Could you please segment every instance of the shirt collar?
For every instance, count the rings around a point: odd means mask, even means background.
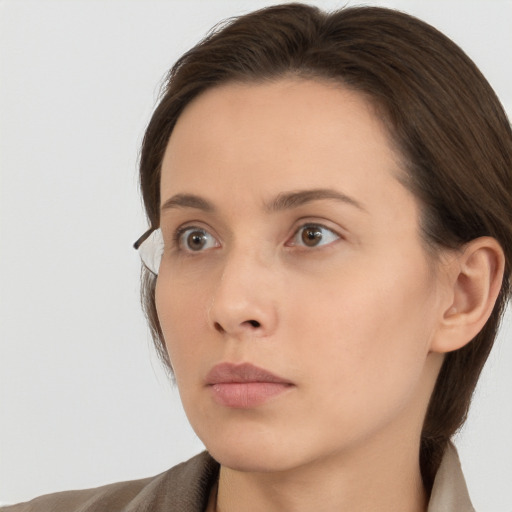
[[[471,502],[459,459],[457,451],[454,445],[450,442],[447,448],[435,478],[427,512],[476,512]]]

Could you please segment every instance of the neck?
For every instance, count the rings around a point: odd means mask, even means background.
[[[387,450],[380,445],[378,451],[368,444],[349,453],[330,454],[327,458],[310,462],[299,467],[277,473],[243,472],[221,466],[217,498],[217,512],[231,512],[243,510],[249,512],[264,510],[270,512],[304,512],[308,511],[323,512],[332,511],[347,512],[356,510],[362,512],[396,512],[397,510],[411,512],[425,512],[427,505],[427,497],[422,482],[419,464],[419,440],[413,439],[390,444]]]

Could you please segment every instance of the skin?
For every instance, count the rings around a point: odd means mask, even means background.
[[[432,263],[419,234],[419,203],[398,179],[403,170],[385,130],[369,103],[360,94],[320,81],[286,78],[263,84],[230,84],[208,90],[186,107],[172,132],[162,165],[161,194],[163,203],[178,194],[193,194],[209,202],[212,210],[177,203],[162,209],[160,222],[166,246],[156,287],[157,310],[185,411],[196,433],[221,466],[216,510],[415,511],[426,510],[426,496],[421,481],[418,456],[422,420],[444,355],[435,347],[443,343],[441,330],[447,311],[453,311],[454,265]],[[287,391],[254,408],[236,409],[217,404],[204,381],[212,366],[225,361],[255,364],[294,383]],[[282,209],[268,207],[281,194],[314,189],[335,190],[351,199],[320,198]],[[204,249],[193,251],[186,243],[190,231],[177,237],[176,232],[189,226],[206,231]],[[304,224],[322,226],[317,246],[303,244]]]

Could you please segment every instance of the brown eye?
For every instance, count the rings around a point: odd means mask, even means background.
[[[186,243],[189,248],[195,251],[200,250],[205,246],[207,241],[206,237],[203,232],[195,231],[188,234],[186,239]]]
[[[302,240],[305,245],[311,247],[315,246],[319,244],[323,237],[321,230],[316,226],[308,227],[303,228],[301,235]]]
[[[286,245],[314,248],[327,245],[340,239],[341,237],[333,231],[322,225],[318,224],[307,224],[300,227],[296,232],[291,242]]]
[[[205,230],[192,227],[182,230],[178,235],[179,247],[186,251],[200,252],[214,247],[218,247],[219,245],[216,239],[209,233]]]

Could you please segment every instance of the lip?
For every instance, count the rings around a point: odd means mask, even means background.
[[[293,383],[264,369],[248,363],[236,364],[226,362],[214,366],[206,377],[206,383],[212,394],[214,401],[221,405],[232,408],[245,409],[256,407],[261,405],[294,387]]]

